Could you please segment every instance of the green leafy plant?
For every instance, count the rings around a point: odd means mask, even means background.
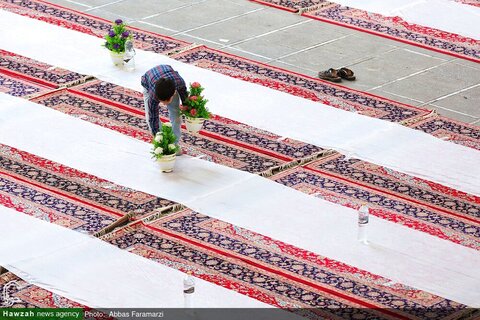
[[[123,53],[125,50],[125,42],[132,39],[132,33],[127,30],[127,26],[121,19],[117,19],[112,25],[112,28],[105,37],[106,41],[104,45],[107,49],[113,52],[118,53]]]
[[[170,122],[165,122],[167,123],[163,123],[161,130],[158,132],[156,134],[152,140],[152,145],[153,145],[151,153],[153,155],[152,158],[158,159],[164,156],[169,155],[176,154],[179,150],[179,146],[175,144],[176,137],[173,131],[172,126]]]
[[[209,119],[211,116],[211,114],[205,106],[208,101],[202,95],[202,91],[205,89],[198,82],[194,82],[190,84],[190,88],[187,99],[183,103],[180,107],[181,114],[187,117],[194,118],[202,118]]]

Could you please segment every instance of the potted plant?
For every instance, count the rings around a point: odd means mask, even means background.
[[[180,107],[180,110],[185,119],[186,128],[188,132],[194,133],[198,132],[202,127],[205,120],[210,118],[211,114],[205,106],[208,101],[201,94],[204,89],[198,82],[194,82],[190,84],[190,89],[188,93],[188,97],[186,99]]]
[[[126,25],[122,19],[118,19],[113,22],[111,30],[105,36],[106,41],[104,45],[110,52],[111,57],[114,65],[118,66],[122,66],[124,62],[123,61],[125,50],[125,45],[126,41],[132,39],[132,32],[128,31]]]
[[[153,146],[152,151],[153,158],[155,158],[159,164],[162,172],[169,172],[173,171],[174,166],[176,158],[176,153],[178,152],[179,148],[175,143],[176,138],[173,132],[172,126],[170,122],[165,122],[167,123],[163,123],[161,130],[157,132],[152,141]]]

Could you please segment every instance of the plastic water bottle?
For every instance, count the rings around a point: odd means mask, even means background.
[[[367,227],[369,220],[369,208],[366,204],[362,204],[358,211],[358,233],[357,240],[365,244],[368,244],[367,237]]]
[[[136,53],[133,45],[133,41],[129,40],[128,39],[125,43],[124,65],[124,67],[125,71],[134,71],[135,69],[135,59],[134,57]]]
[[[193,296],[195,289],[195,281],[192,275],[192,271],[188,271],[186,276],[183,281],[184,289],[184,307],[187,308],[192,308],[192,302]]]

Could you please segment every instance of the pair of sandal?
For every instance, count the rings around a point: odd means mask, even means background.
[[[356,78],[353,71],[347,68],[343,67],[339,69],[337,69],[331,68],[325,71],[320,71],[317,76],[321,79],[330,81],[335,82],[339,82],[343,79],[351,81],[355,80]]]

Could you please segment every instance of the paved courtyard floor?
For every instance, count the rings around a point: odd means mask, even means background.
[[[357,81],[341,83],[346,86],[412,105],[437,110],[439,114],[464,122],[480,125],[480,64],[354,30],[319,21],[245,0],[115,0],[49,0],[51,2],[110,20],[122,18],[130,25],[165,35],[218,49],[241,56],[315,77],[318,71],[346,66],[352,69],[357,75]]]

